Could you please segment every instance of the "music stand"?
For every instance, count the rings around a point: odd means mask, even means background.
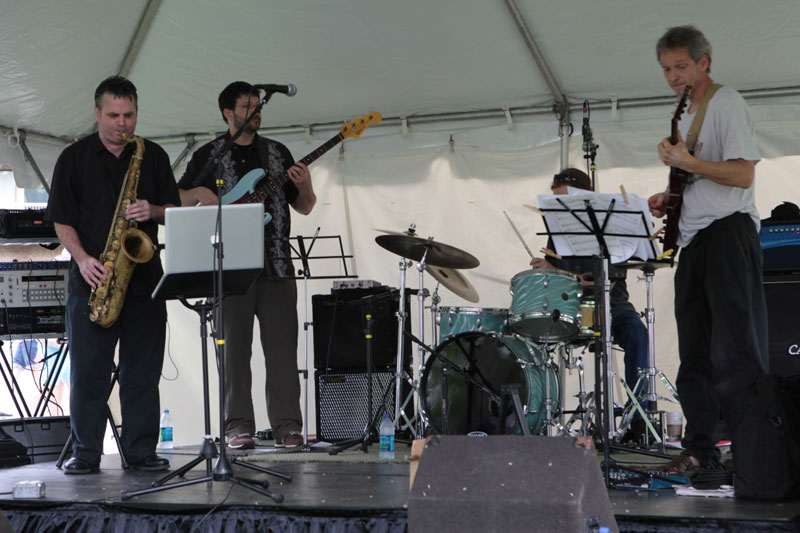
[[[609,466],[609,442],[615,434],[614,405],[610,364],[611,343],[610,288],[609,272],[612,258],[620,262],[636,254],[648,259],[657,257],[648,223],[649,212],[641,199],[636,195],[630,195],[641,209],[616,209],[618,200],[628,203],[627,196],[581,192],[577,194],[564,195],[543,195],[539,197],[540,207],[542,212],[547,232],[541,234],[551,237],[558,253],[579,258],[590,256],[593,260],[595,289],[602,288],[602,297],[600,309],[601,336],[595,340],[596,364],[595,403],[601,431],[605,463]],[[605,468],[606,484],[610,486],[609,469]],[[638,239],[634,245],[623,239]],[[604,214],[602,220],[598,219],[599,212]]]
[[[308,280],[313,279],[329,279],[356,278],[356,274],[348,274],[347,259],[353,259],[353,255],[345,254],[344,249],[340,235],[319,236],[319,226],[314,235],[310,237],[299,236],[289,238],[289,243],[291,250],[291,255],[287,259],[291,261],[300,258],[302,266],[292,280],[304,279],[303,287],[304,319],[303,325],[304,337],[304,369],[298,371],[303,375],[305,400],[303,407],[304,412],[303,435],[303,443],[300,450],[306,452],[313,450],[308,442],[308,404],[309,400],[308,389],[309,372],[308,367],[309,360],[308,353],[308,329],[314,324],[308,320]],[[333,261],[338,264],[341,260],[341,267],[344,271],[344,275],[312,275],[309,260]],[[324,252],[320,255],[311,256],[311,251],[318,240],[322,243],[333,239],[339,248],[333,252]],[[310,244],[306,248],[305,239],[311,239]],[[296,241],[297,248],[293,245]]]
[[[166,238],[165,243],[166,257],[164,274],[153,294],[153,298],[178,299],[186,307],[198,313],[200,320],[204,405],[205,436],[198,456],[187,464],[154,482],[152,488],[135,491],[121,491],[121,498],[125,500],[140,495],[211,481],[229,481],[269,497],[279,503],[283,500],[283,494],[268,492],[269,482],[237,477],[230,466],[234,464],[291,481],[291,476],[235,459],[228,460],[225,449],[224,422],[224,373],[219,373],[220,431],[220,449],[219,454],[211,436],[208,375],[207,322],[212,320],[213,311],[221,305],[220,298],[243,293],[253,284],[264,265],[263,242],[264,204],[245,204],[216,207],[168,208],[165,213]],[[229,222],[234,221],[222,230],[221,241],[227,243],[226,256],[231,267],[220,272],[215,263],[218,259],[218,212]],[[196,479],[164,485],[168,480],[182,475],[206,460],[206,476]],[[206,301],[190,304],[186,298],[206,296]],[[211,460],[218,457],[217,465],[212,472]],[[200,245],[192,245],[190,241],[198,241]],[[223,279],[220,295],[219,281]]]

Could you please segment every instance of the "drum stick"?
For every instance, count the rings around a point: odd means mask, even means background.
[[[628,199],[625,188],[623,184],[620,184],[620,188],[624,203],[627,205],[629,205]]]
[[[655,240],[660,234],[664,232],[664,226],[662,225],[659,229],[650,236],[649,239],[651,241]]]
[[[528,252],[531,259],[534,259],[535,257],[526,243],[522,236],[509,216],[505,210],[503,213],[506,217],[513,230],[521,242],[527,252]]]
[[[540,253],[554,258],[559,260],[563,259],[563,257],[556,253],[544,247],[540,249]]]
[[[527,204],[523,204],[524,206],[525,207],[531,210],[540,215],[543,215],[543,212],[538,208],[534,206]]]

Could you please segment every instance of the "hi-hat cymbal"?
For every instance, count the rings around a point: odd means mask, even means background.
[[[439,282],[455,294],[473,303],[479,303],[479,295],[474,287],[459,271],[454,269],[429,265],[426,265],[426,270]]]
[[[426,264],[448,268],[467,269],[479,266],[479,260],[470,254],[452,246],[437,242],[430,239],[424,239],[416,236],[391,234],[378,236],[374,239],[380,246],[398,255],[416,261],[420,261],[424,255]]]

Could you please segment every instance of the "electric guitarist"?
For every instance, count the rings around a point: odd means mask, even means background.
[[[755,166],[759,159],[748,108],[740,94],[728,87],[721,87],[711,96],[713,82],[710,77],[711,47],[704,35],[691,25],[669,28],[657,43],[656,53],[666,81],[676,94],[681,94],[686,86],[692,86],[687,113],[679,119],[679,135],[676,144],[667,137],[658,144],[658,155],[664,165],[679,169],[687,174],[678,227],[677,245],[681,247],[675,278],[675,313],[678,330],[680,364],[676,384],[687,423],[682,454],[662,467],[662,471],[685,474],[700,467],[712,468],[718,465],[719,453],[715,446],[720,412],[730,427],[735,427],[741,414],[741,397],[768,367],[766,310],[762,282],[762,256],[758,232],[760,218],[755,206],[754,192]],[[654,216],[664,216],[671,195],[668,190],[648,198]],[[698,134],[693,124],[706,99],[705,119]],[[684,141],[692,129],[696,134],[693,156]]]

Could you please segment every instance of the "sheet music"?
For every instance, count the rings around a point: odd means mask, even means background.
[[[628,204],[625,204],[622,194],[604,194],[585,191],[580,189],[568,188],[568,195],[538,195],[539,207],[545,209],[560,209],[565,211],[559,212],[545,212],[544,216],[551,233],[576,232],[582,235],[552,235],[555,251],[562,256],[585,256],[598,254],[600,249],[597,239],[590,231],[591,225],[584,201],[589,200],[596,213],[598,223],[601,227],[608,216],[605,233],[636,235],[652,235],[652,224],[647,200],[634,193],[627,193]],[[642,259],[655,259],[649,240],[644,238],[606,236],[605,240],[612,264],[623,262],[635,255]],[[612,214],[606,213],[613,200],[614,201]],[[565,210],[564,206],[581,212],[571,213]],[[616,211],[636,211],[636,213],[620,213]]]

